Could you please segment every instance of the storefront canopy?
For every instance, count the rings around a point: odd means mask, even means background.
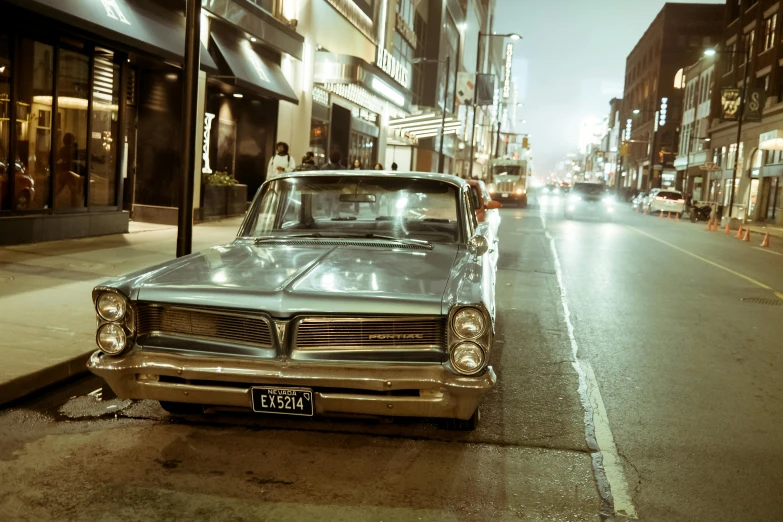
[[[183,14],[157,5],[149,0],[9,0],[20,6],[91,32],[107,39],[119,42],[136,49],[181,63],[183,60],[185,43],[185,19]],[[210,72],[217,72],[217,65],[202,45],[201,56],[202,68]]]
[[[254,50],[250,41],[244,38],[232,38],[216,30],[212,30],[211,36],[217,50],[221,54],[232,74],[236,85],[246,89],[258,92],[265,96],[269,96],[290,102],[298,105],[299,101],[295,93],[285,78],[279,65],[259,54]]]
[[[333,83],[354,84],[361,86],[371,93],[389,102],[397,108],[409,113],[411,109],[412,99],[412,93],[398,84],[387,74],[377,66],[368,62],[361,58],[348,55],[339,55],[324,51],[318,51],[316,55],[315,82],[327,84]]]

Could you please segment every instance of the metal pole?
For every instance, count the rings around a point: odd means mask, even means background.
[[[180,178],[178,216],[177,257],[185,256],[191,253],[192,245],[194,181],[193,174],[196,158],[195,149],[196,145],[195,122],[198,98],[197,94],[200,65],[200,34],[201,0],[187,0],[186,15],[185,57],[183,76],[183,93]]]
[[[686,165],[685,170],[683,191],[684,195],[687,195],[688,191],[689,167],[689,161],[690,151],[692,147],[693,139],[692,134],[688,139],[686,146]]]
[[[750,47],[748,44],[745,51],[746,56],[745,67],[743,82],[743,89],[740,100],[739,113],[739,117],[737,129],[736,148],[732,176],[732,181],[730,191],[729,213],[728,216],[729,220],[731,219],[733,210],[737,172],[737,168],[739,157],[741,137],[742,127],[744,116],[745,100],[747,92],[748,76],[748,71],[750,67]]]
[[[473,176],[474,152],[476,138],[477,112],[477,95],[479,72],[481,52],[481,40],[482,34],[480,31],[477,38],[476,78],[474,84],[473,109],[473,119],[471,131],[471,141],[469,163],[469,169],[468,178],[472,180]]]
[[[652,124],[653,125],[652,130],[650,158],[649,172],[648,187],[648,191],[653,188],[658,188],[653,186],[654,182],[654,162],[655,156],[656,134],[656,129],[655,129],[658,118],[657,112],[654,112],[654,118]]]
[[[448,89],[450,70],[450,53],[446,59],[446,71],[444,87],[443,106],[442,110],[441,131],[439,150],[439,154],[438,173],[444,173],[444,161],[443,152],[445,137],[445,125],[448,96]]]
[[[495,159],[499,158],[500,139],[501,123],[500,118],[497,123],[497,133],[496,140],[495,155]]]

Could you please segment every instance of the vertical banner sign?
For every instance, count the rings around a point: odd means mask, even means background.
[[[508,99],[510,97],[511,79],[511,73],[513,54],[513,44],[508,43],[506,47],[505,63],[504,72],[503,94],[502,96],[504,100]]]
[[[478,74],[476,84],[476,104],[479,106],[486,106],[493,105],[494,100],[495,80],[495,76],[491,74]]]
[[[739,107],[741,92],[739,88],[727,87],[721,89],[721,105],[722,109],[721,116],[721,121],[738,121],[739,117]]]
[[[665,126],[667,120],[668,98],[665,97],[661,99],[659,115],[659,126]]]
[[[744,122],[762,122],[763,111],[765,100],[765,92],[763,88],[754,88],[756,87],[747,89],[747,98],[744,110],[743,119]]]
[[[632,131],[632,126],[633,120],[630,118],[628,118],[626,123],[626,127],[625,131],[626,135],[626,139],[629,140],[631,139]]]
[[[472,105],[475,86],[475,73],[459,72],[457,78],[457,84],[455,96],[456,103],[464,105]]]

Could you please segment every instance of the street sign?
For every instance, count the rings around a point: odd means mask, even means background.
[[[722,121],[737,121],[739,118],[739,108],[741,95],[741,91],[739,88],[729,87],[721,88],[721,105],[722,109],[721,118]]]
[[[763,88],[758,88],[754,87],[747,90],[747,99],[743,113],[743,122],[760,122],[762,121],[765,98],[765,92]]]

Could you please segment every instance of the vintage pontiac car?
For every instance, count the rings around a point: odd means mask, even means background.
[[[261,413],[303,416],[336,415],[440,418],[449,429],[474,429],[478,423],[480,399],[497,381],[490,363],[495,323],[495,242],[488,242],[476,220],[467,182],[451,175],[346,171],[291,172],[262,185],[234,241],[110,281],[93,289],[99,350],[89,359],[89,370],[104,378],[119,398],[152,399],[174,414],[238,409]]]

